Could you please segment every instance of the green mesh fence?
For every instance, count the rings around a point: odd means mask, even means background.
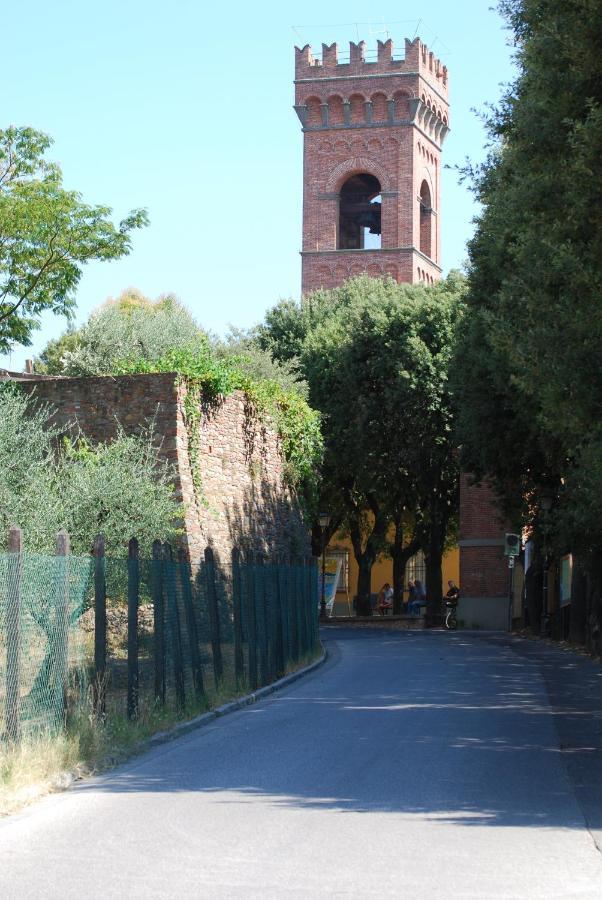
[[[14,739],[30,731],[53,729],[63,724],[68,709],[81,699],[87,690],[86,663],[87,652],[85,636],[79,625],[89,591],[92,562],[90,558],[48,556],[30,553],[14,554],[0,554],[0,735]]]
[[[0,738],[15,741],[33,731],[60,728],[79,704],[98,713],[136,715],[142,706],[167,705],[177,709],[213,705],[240,692],[267,684],[316,651],[318,640],[318,577],[316,567],[305,560],[282,562],[257,558],[235,559],[224,566],[210,554],[203,560],[174,559],[170,549],[164,546],[153,559],[133,559],[47,556],[28,553],[0,555]]]

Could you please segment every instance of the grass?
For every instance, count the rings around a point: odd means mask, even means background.
[[[109,769],[144,749],[146,741],[155,734],[172,728],[179,723],[191,720],[198,715],[249,692],[247,687],[237,689],[233,682],[224,681],[218,691],[208,691],[206,702],[189,702],[181,712],[167,702],[164,707],[141,697],[138,717],[134,720],[127,720],[123,695],[107,699],[106,717],[102,720],[96,719],[89,700],[76,706],[70,715],[65,729],[55,733],[42,733],[25,737],[18,746],[0,745],[0,816],[10,814],[49,793],[66,788],[76,779]],[[285,673],[289,674],[308,665],[317,658],[318,654],[304,657],[286,667]]]

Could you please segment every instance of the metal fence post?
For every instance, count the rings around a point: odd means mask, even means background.
[[[178,552],[179,572],[187,624],[190,650],[190,659],[193,684],[197,700],[201,701],[205,700],[205,694],[201,658],[199,650],[198,632],[192,594],[191,579],[191,571],[186,552],[181,546]]]
[[[164,705],[166,696],[165,659],[165,621],[161,550],[161,544],[160,540],[154,540],[152,547],[151,578],[151,592],[153,607],[154,635],[154,693],[155,701]]]
[[[262,554],[258,553],[256,559],[257,564],[255,584],[256,604],[256,619],[258,623],[259,647],[260,652],[259,657],[260,679],[262,685],[269,684],[269,660],[268,656],[269,644],[268,629],[269,625],[267,609],[266,580],[266,570]]]
[[[104,717],[106,710],[106,661],[107,637],[106,584],[105,538],[103,534],[98,534],[95,539],[93,547],[94,567],[94,677],[93,690],[93,702],[95,714],[99,717]]]
[[[284,629],[283,600],[281,591],[280,574],[280,558],[277,554],[271,568],[273,588],[273,621],[274,625],[273,644],[274,671],[276,675],[281,676],[284,672]]]
[[[288,571],[288,591],[290,607],[291,637],[291,655],[293,661],[297,661],[300,655],[299,610],[298,595],[297,572],[296,560],[294,556],[291,556]]]
[[[283,666],[285,670],[291,659],[291,606],[289,592],[289,572],[288,557],[284,555],[278,568],[279,593],[282,622]]]
[[[18,743],[21,737],[20,681],[21,657],[21,585],[22,563],[22,533],[19,527],[14,526],[9,529],[8,538],[8,574],[6,620],[6,697],[5,720],[8,740],[13,743]]]
[[[231,552],[232,566],[233,623],[234,627],[234,651],[235,679],[237,688],[243,687],[244,679],[243,629],[242,624],[242,605],[241,564],[240,551],[235,547]]]
[[[246,596],[246,611],[248,639],[249,675],[249,685],[251,690],[255,690],[258,686],[257,645],[257,623],[255,599],[256,591],[256,580],[255,563],[253,554],[249,553],[247,557],[245,568]]]
[[[179,710],[184,709],[186,700],[180,625],[177,598],[175,572],[171,546],[167,543],[163,546],[163,581],[166,588],[168,613],[171,621],[171,628],[173,663],[176,701]]]
[[[57,570],[56,590],[57,646],[55,658],[56,667],[55,672],[56,708],[57,716],[64,723],[67,711],[68,673],[69,610],[70,601],[69,592],[69,571],[70,537],[64,529],[57,533],[56,544]]]
[[[139,709],[138,705],[139,691],[138,638],[138,615],[140,576],[139,565],[139,546],[136,538],[131,538],[128,547],[128,621],[127,644],[127,670],[128,674],[127,689],[127,715],[129,719],[137,718]]]
[[[221,650],[220,623],[215,580],[215,569],[214,554],[212,548],[207,547],[204,552],[206,584],[209,616],[210,622],[212,651],[215,685],[217,691],[223,676],[223,666]]]

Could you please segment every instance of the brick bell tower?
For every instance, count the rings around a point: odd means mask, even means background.
[[[338,286],[347,278],[365,272],[374,276],[389,275],[401,282],[432,282],[440,278],[440,184],[442,144],[449,129],[448,72],[418,38],[405,42],[405,59],[394,59],[392,41],[379,42],[374,59],[368,58],[364,42],[350,43],[349,55],[343,59],[336,44],[322,46],[322,61],[315,58],[309,45],[295,49],[295,107],[304,132],[302,292]]]

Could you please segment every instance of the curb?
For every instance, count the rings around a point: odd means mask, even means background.
[[[46,794],[68,790],[86,778],[95,777],[104,777],[108,771],[127,763],[156,747],[172,741],[217,719],[260,701],[269,695],[289,685],[320,667],[326,661],[328,654],[323,645],[321,657],[309,665],[249,694],[245,695],[162,732],[158,732],[148,739],[139,743],[125,757],[105,760],[106,764],[98,771],[91,771],[84,765],[73,770],[63,772],[49,780],[44,794],[23,796],[20,804],[18,800],[14,809],[0,816],[0,820],[12,815],[19,815],[23,810],[23,800],[26,807],[30,801],[42,800]]]
[[[251,705],[263,699],[273,693],[286,687],[320,667],[326,660],[328,655],[327,650],[322,646],[322,654],[320,658],[309,665],[290,674],[274,682],[198,716],[188,721],[179,724],[163,732],[159,732],[136,747],[136,755],[140,754],[159,745],[166,743],[206,725],[217,719]]]

